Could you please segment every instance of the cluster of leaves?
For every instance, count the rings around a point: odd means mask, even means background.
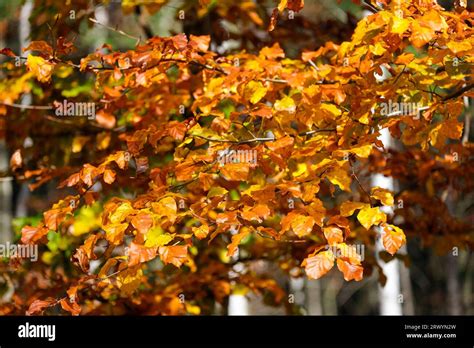
[[[18,179],[33,180],[32,189],[58,177],[66,195],[44,213],[40,222],[21,228],[21,243],[47,245],[41,262],[57,269],[54,277],[50,268],[16,281],[35,285],[35,292],[14,295],[14,302],[4,307],[3,313],[14,313],[28,308],[27,313],[35,315],[58,305],[72,314],[119,313],[130,312],[156,314],[212,313],[213,307],[208,298],[224,304],[229,294],[243,288],[272,294],[273,303],[281,303],[285,295],[275,280],[254,276],[247,267],[241,272],[232,272],[234,265],[262,259],[276,262],[284,271],[318,280],[336,265],[346,281],[360,280],[377,268],[375,245],[379,233],[389,259],[407,242],[402,226],[393,222],[396,217],[430,245],[433,241],[432,229],[422,224],[415,208],[428,209],[437,198],[433,188],[457,185],[458,190],[473,190],[472,145],[460,142],[464,124],[458,120],[464,109],[462,97],[471,95],[473,48],[471,13],[460,7],[454,12],[447,12],[431,0],[419,0],[408,2],[377,1],[378,12],[359,21],[351,40],[338,44],[329,42],[315,51],[304,51],[298,59],[289,59],[278,43],[251,54],[245,51],[221,56],[209,49],[210,37],[179,34],[168,38],[154,37],[123,53],[106,44],[76,64],[70,58],[75,46],[61,36],[53,44],[35,40],[27,49],[26,66],[17,68],[12,61],[3,64],[9,75],[0,84],[1,114],[9,116],[9,122],[29,122],[27,128],[12,132],[9,143],[16,148],[10,164]],[[26,93],[33,93],[34,105],[54,105],[66,98],[72,102],[95,102],[96,119],[52,117],[51,110],[32,109],[21,113],[10,107]],[[383,207],[396,207],[393,193],[381,187],[368,187],[363,178],[377,172],[402,180],[420,179],[429,194],[407,190],[395,197],[404,201],[404,207],[389,215]],[[457,232],[450,236],[451,245],[470,247],[472,227],[457,221],[445,211],[437,217]],[[389,100],[426,105],[420,117],[405,115],[387,117],[381,113],[381,105]],[[230,150],[256,153],[256,161],[218,161],[220,154]],[[278,15],[287,10],[300,11],[304,1],[282,1],[273,13],[269,30],[274,28]],[[403,144],[403,151],[387,151],[379,138],[383,128]],[[48,143],[48,133],[72,132],[62,145]],[[368,249],[363,263],[354,247],[359,241]],[[94,80],[84,90],[79,82],[82,77]],[[137,1],[123,1],[124,7],[139,5]],[[33,146],[24,147],[26,137],[33,140]],[[4,49],[2,53],[16,58],[12,50]],[[17,264],[16,274],[28,272]],[[443,225],[432,222],[426,213],[426,224]]]

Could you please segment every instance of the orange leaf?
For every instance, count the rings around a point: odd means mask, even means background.
[[[116,174],[115,172],[109,169],[106,169],[104,172],[103,176],[104,182],[108,184],[112,184],[115,180]]]
[[[78,316],[80,313],[82,309],[76,302],[70,302],[66,299],[61,299],[60,303],[63,310],[70,312],[73,316]]]
[[[147,233],[149,229],[153,226],[153,220],[151,215],[146,213],[139,213],[131,219],[131,224],[132,222],[133,227],[137,229],[139,233],[143,234]]]
[[[34,243],[40,239],[48,233],[48,229],[43,226],[37,227],[28,226],[24,226],[21,231],[22,236],[21,239],[22,243],[26,244],[30,244]]]
[[[323,229],[324,235],[330,245],[337,244],[343,242],[343,233],[341,229],[335,226],[328,226],[330,227],[326,227]]]
[[[226,163],[220,170],[225,179],[235,181],[243,181],[247,179],[249,172],[249,165],[246,163]]]
[[[162,261],[166,264],[171,263],[179,268],[187,259],[187,246],[160,246],[159,249],[159,254]]]
[[[324,275],[331,270],[334,265],[335,257],[331,250],[327,250],[319,253],[314,256],[306,258],[301,265],[306,268],[305,269],[307,275],[309,279],[318,279]]]
[[[111,129],[115,126],[116,122],[116,120],[115,116],[110,113],[109,113],[102,109],[103,110],[99,110],[96,114],[96,120],[98,124],[105,128],[110,129]]]
[[[132,242],[127,250],[128,262],[129,266],[132,266],[149,261],[156,257],[157,252],[156,248],[149,248],[139,244]]]
[[[406,237],[404,233],[401,229],[396,226],[386,223],[381,226],[383,227],[382,238],[383,245],[386,251],[393,255],[406,243]]]
[[[362,267],[357,265],[353,265],[347,261],[339,259],[337,259],[337,265],[338,269],[342,272],[346,281],[354,280],[358,281],[362,280],[363,276],[363,269]]]
[[[238,247],[238,246],[242,240],[243,239],[250,233],[250,230],[247,228],[243,228],[243,230],[239,233],[232,236],[232,240],[231,244],[228,245],[228,251],[227,256],[233,256],[235,253]]]

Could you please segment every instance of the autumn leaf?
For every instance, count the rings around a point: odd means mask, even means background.
[[[382,242],[384,247],[386,251],[393,255],[406,243],[406,238],[404,232],[398,227],[390,224],[384,223],[382,226]]]
[[[17,55],[9,48],[4,48],[0,50],[0,54],[7,55],[5,56],[12,57],[16,57]]]
[[[319,253],[313,256],[307,258],[303,261],[302,265],[305,269],[307,275],[309,279],[319,279],[328,272],[334,265],[335,257],[331,250],[327,250]]]
[[[104,182],[108,184],[112,184],[115,180],[116,176],[116,173],[114,171],[107,169],[104,172],[103,179],[104,177]]]
[[[129,297],[132,293],[136,291],[142,282],[143,272],[138,266],[130,267],[126,269],[120,271],[117,276],[117,286],[120,290],[121,296],[125,297]]]
[[[209,233],[209,226],[206,224],[204,224],[198,227],[193,227],[192,229],[193,233],[198,239],[202,239],[206,238]]]
[[[294,113],[296,110],[296,105],[294,101],[291,97],[285,96],[285,97],[281,99],[276,101],[274,105],[274,109],[277,111],[284,111],[290,113]]]
[[[63,310],[64,310],[71,313],[74,316],[78,316],[82,310],[81,306],[75,302],[73,302],[71,303],[68,299],[64,299],[64,298],[60,300],[60,304]]]
[[[36,227],[30,226],[24,226],[21,231],[22,236],[21,239],[22,243],[27,244],[32,244],[38,241],[39,240],[48,233],[48,228],[41,226]]]
[[[241,181],[246,180],[249,174],[250,166],[246,163],[227,163],[220,169],[222,176],[228,180]]]
[[[52,55],[53,54],[53,50],[51,46],[46,42],[42,40],[36,40],[38,41],[33,41],[28,44],[29,45],[23,48],[23,52],[34,51],[40,52],[40,53],[48,55]]]
[[[42,313],[45,309],[56,304],[57,302],[54,298],[49,298],[45,300],[36,300],[31,303],[27,311],[26,310],[26,315],[29,316]]]
[[[347,261],[341,259],[337,259],[337,265],[338,269],[342,272],[346,281],[354,280],[358,281],[362,280],[363,276],[363,269],[361,266],[355,265],[352,264]]]
[[[143,263],[151,260],[155,258],[157,254],[157,250],[156,247],[148,247],[132,242],[127,250],[128,262],[129,266],[134,266],[140,263]]]
[[[27,58],[27,62],[26,64],[28,68],[35,76],[39,82],[47,83],[51,81],[51,76],[54,68],[54,64],[53,64],[39,56],[34,56],[30,54]]]
[[[115,245],[118,245],[122,243],[124,236],[125,231],[128,227],[128,223],[112,223],[114,224],[110,224],[103,226],[103,228],[106,233],[106,240]]]
[[[345,217],[350,216],[357,210],[365,208],[370,205],[365,203],[357,202],[353,202],[347,201],[343,203],[342,203],[340,207],[340,209],[341,215]]]
[[[232,240],[231,244],[228,245],[228,251],[227,255],[229,256],[233,256],[237,250],[238,246],[243,239],[248,235],[249,235],[250,231],[248,228],[244,228],[238,233],[232,236]]]
[[[187,259],[187,246],[175,245],[177,246],[163,246],[158,249],[161,260],[166,264],[170,263],[176,266],[176,267],[180,267]]]
[[[139,233],[143,234],[147,233],[149,229],[153,226],[153,219],[150,213],[142,212],[132,217],[131,222],[133,226],[133,227],[137,229]]]
[[[256,104],[257,103],[264,97],[267,92],[267,88],[265,88],[261,82],[257,81],[251,81],[245,86],[244,91],[244,98],[249,99],[252,104]]]
[[[260,223],[266,219],[270,214],[270,210],[267,205],[263,204],[259,204],[250,209],[242,212],[241,215],[243,219],[250,221],[256,221]]]
[[[173,240],[173,235],[164,232],[162,228],[159,226],[149,230],[146,234],[146,238],[145,245],[147,247],[156,247],[163,246],[167,244],[171,241]]]
[[[332,245],[337,244],[343,242],[343,233],[341,229],[339,227],[335,226],[329,226],[324,228],[323,227],[323,232],[326,239],[328,241],[329,245]]]
[[[175,199],[171,197],[165,197],[157,202],[153,202],[151,205],[154,212],[159,216],[167,218],[170,222],[174,223],[177,217],[176,215],[177,211],[177,205]]]
[[[283,218],[281,222],[282,227],[281,232],[282,234],[291,228],[295,234],[299,237],[303,237],[311,233],[313,227],[316,222],[312,216],[306,216],[297,212],[291,212]]]
[[[378,225],[381,223],[386,221],[386,217],[385,213],[381,212],[379,208],[377,207],[372,208],[367,206],[360,210],[357,216],[357,218],[362,225],[363,226],[367,229],[369,229],[374,225]]]
[[[388,190],[383,188],[377,187],[373,187],[371,190],[371,197],[378,200],[383,204],[387,206],[392,206],[394,203],[394,199],[392,193]]]
[[[97,111],[95,115],[95,118],[98,124],[103,127],[107,129],[111,129],[115,126],[116,122],[116,118],[110,113],[102,109],[98,111]]]

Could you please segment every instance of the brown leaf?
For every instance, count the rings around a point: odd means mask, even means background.
[[[43,311],[47,308],[51,306],[56,304],[56,300],[52,298],[48,298],[45,300],[36,300],[31,303],[27,311],[26,310],[26,315],[29,316],[37,314],[42,314]]]
[[[9,48],[4,48],[0,50],[0,54],[1,54],[11,57],[16,57],[17,55]]]

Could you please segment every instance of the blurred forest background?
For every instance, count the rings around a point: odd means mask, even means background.
[[[211,49],[222,54],[243,50],[254,53],[278,41],[289,57],[296,57],[304,50],[315,50],[329,41],[340,43],[350,38],[358,20],[370,12],[370,6],[357,5],[348,0],[339,2],[334,0],[306,0],[304,9],[291,21],[281,17],[275,31],[269,32],[258,23],[258,19],[248,15],[248,9],[252,8],[268,20],[276,3],[270,0],[217,1],[218,5],[206,13],[199,13],[198,0],[170,0],[156,12],[151,13],[141,6],[131,6],[129,13],[124,13],[121,1],[91,2],[79,0],[64,0],[64,6],[79,5],[84,7],[74,15],[81,19],[71,32],[59,33],[68,37],[77,36],[75,43],[79,49],[75,53],[79,58],[107,43],[120,50],[132,49],[136,44],[136,37],[168,36],[180,33],[211,36]],[[400,302],[403,314],[450,315],[474,315],[473,283],[474,279],[474,261],[472,254],[460,250],[458,255],[434,248],[426,248],[415,238],[408,238],[407,252],[411,257],[400,256],[398,262],[401,293]],[[298,310],[296,314],[325,315],[375,315],[380,313],[379,287],[377,275],[373,275],[358,282],[345,282],[338,272],[334,271],[320,280],[309,281],[303,278],[292,279],[282,275],[276,277],[282,286],[294,295]],[[28,189],[28,182],[16,182],[7,168],[11,153],[3,140],[0,146],[0,236],[2,242],[18,238],[19,230],[27,218],[40,217],[57,199],[56,182],[51,182],[32,192]],[[8,47],[19,53],[31,40],[47,40],[48,30],[46,26],[57,11],[47,0],[0,0],[0,47]],[[474,224],[473,196],[467,195],[447,203],[452,215]],[[252,295],[249,300],[237,302],[244,314],[285,314],[284,308],[272,308],[264,305],[264,299]],[[272,266],[262,262],[256,262],[253,266],[256,272],[279,273]],[[35,7],[33,3],[42,3],[46,13],[35,14],[34,21],[29,20]],[[1,134],[9,136],[4,121],[1,125]],[[454,1],[439,1],[444,6],[449,9]],[[94,17],[98,23],[89,22],[88,17]],[[470,1],[468,7],[472,10],[474,5]],[[130,36],[120,35],[119,30]],[[180,19],[180,10],[185,15]],[[59,138],[53,141],[60,142],[64,140]],[[472,113],[472,105],[468,111]]]

